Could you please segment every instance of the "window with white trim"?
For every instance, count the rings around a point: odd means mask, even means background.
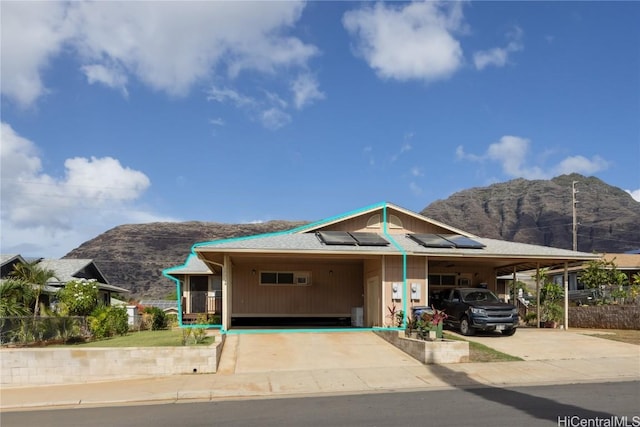
[[[311,273],[307,271],[260,271],[260,285],[271,286],[277,285],[294,286],[307,286],[311,284]]]

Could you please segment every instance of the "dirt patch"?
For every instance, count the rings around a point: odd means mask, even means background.
[[[608,329],[590,329],[584,332],[577,330],[578,333],[583,333],[592,336],[600,338],[623,342],[640,346],[640,330],[630,330]]]

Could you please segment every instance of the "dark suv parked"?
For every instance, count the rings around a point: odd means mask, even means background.
[[[510,304],[503,302],[489,290],[482,288],[455,288],[441,292],[435,300],[435,307],[444,311],[448,316],[444,323],[450,327],[458,328],[463,335],[473,335],[476,330],[491,331],[496,330],[507,336],[513,335],[516,331],[519,321],[517,308]]]

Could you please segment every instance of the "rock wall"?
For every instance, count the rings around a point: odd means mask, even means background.
[[[570,327],[581,328],[615,329],[631,329],[640,330],[640,306],[636,305],[605,305],[603,306],[587,306],[569,307],[569,323]]]

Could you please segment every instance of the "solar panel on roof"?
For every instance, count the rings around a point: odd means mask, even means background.
[[[456,246],[451,241],[447,240],[436,234],[410,234],[407,236],[421,245],[426,247],[437,248],[453,248]]]
[[[456,248],[461,248],[480,249],[485,247],[485,245],[481,243],[462,235],[454,234],[440,234],[439,236],[447,240],[452,242]]]
[[[390,245],[388,241],[376,233],[364,232],[351,232],[350,235],[357,241],[358,245],[363,246],[385,246]]]
[[[353,246],[357,245],[357,241],[348,233],[344,231],[320,231],[316,233],[316,234],[322,242],[328,245],[349,245]]]

